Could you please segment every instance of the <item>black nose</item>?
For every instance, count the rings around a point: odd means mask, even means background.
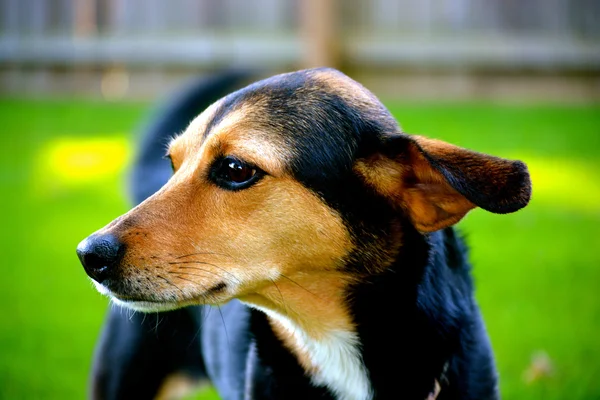
[[[91,278],[100,283],[109,277],[122,258],[124,246],[115,236],[108,234],[104,235],[93,235],[80,242],[77,248],[77,254],[86,272]]]

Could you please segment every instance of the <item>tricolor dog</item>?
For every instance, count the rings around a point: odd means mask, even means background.
[[[184,131],[168,143],[166,154],[172,164],[173,174],[165,185],[134,208],[82,241],[77,249],[80,260],[98,290],[123,307],[144,312],[170,311],[160,320],[145,325],[143,313],[132,320],[111,316],[96,354],[92,396],[96,398],[135,398],[160,396],[162,384],[186,369],[194,377],[207,376],[224,399],[327,399],[350,400],[391,399],[495,399],[499,397],[493,355],[480,312],[475,301],[465,245],[452,227],[476,206],[498,215],[522,209],[530,199],[531,185],[526,164],[471,151],[437,140],[403,133],[393,116],[370,91],[340,72],[330,69],[311,69],[279,75],[252,84],[219,99],[194,118]],[[183,103],[165,116],[167,121],[185,108]],[[160,148],[160,140],[154,140],[153,151]],[[179,132],[162,132],[165,137]]]

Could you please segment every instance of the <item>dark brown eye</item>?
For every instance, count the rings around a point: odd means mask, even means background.
[[[211,175],[212,179],[221,187],[230,190],[238,190],[246,188],[250,186],[260,178],[264,174],[259,169],[237,158],[230,156],[228,156],[217,162],[213,168]]]
[[[235,183],[241,183],[245,182],[249,180],[253,177],[256,172],[257,171],[245,163],[233,158],[231,158],[225,161],[226,165],[224,169],[225,174],[227,179]]]

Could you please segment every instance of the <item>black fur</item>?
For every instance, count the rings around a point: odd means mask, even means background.
[[[116,307],[109,310],[103,331],[95,353],[90,397],[96,399],[151,399],[156,395],[165,377],[175,372],[182,373],[199,380],[207,377],[197,335],[200,322],[198,310],[193,307],[160,314],[145,315]]]
[[[424,399],[433,389],[433,381],[438,380],[442,387],[440,399],[492,399],[497,397],[496,378],[492,355],[478,310],[472,295],[473,289],[464,245],[452,228],[422,236],[407,224],[404,228],[403,245],[397,261],[382,274],[367,282],[355,286],[350,295],[362,345],[364,361],[370,373],[377,399],[388,399],[397,398],[400,387],[405,398]],[[469,359],[473,353],[481,353],[475,364]],[[469,365],[465,370],[457,370],[464,365]]]
[[[347,297],[361,343],[362,355],[377,399],[426,399],[438,381],[441,387],[440,399],[498,399],[497,380],[490,344],[475,300],[465,245],[452,227],[426,235],[418,232],[400,212],[366,185],[351,168],[355,160],[382,150],[388,133],[398,133],[399,127],[383,107],[361,114],[345,99],[327,91],[311,80],[310,73],[299,73],[260,82],[227,96],[207,127],[207,133],[241,104],[253,104],[257,110],[253,120],[267,133],[275,135],[295,152],[288,166],[295,178],[317,194],[342,216],[355,241],[356,251],[347,258],[347,270],[366,278],[349,288]],[[213,307],[196,307],[165,313],[158,332],[153,332],[151,322],[142,323],[137,316],[131,321],[119,311],[111,311],[97,354],[93,385],[98,398],[121,399],[136,391],[142,395],[135,398],[150,398],[166,374],[185,368],[198,378],[207,375],[225,399],[335,399],[328,389],[314,386],[294,357],[275,336],[264,314],[248,308],[237,300],[218,309]],[[135,202],[140,202],[159,188],[170,175],[168,162],[160,160],[166,137],[181,131],[200,110],[205,95],[210,103],[239,81],[227,76],[211,92],[197,86],[190,97],[183,96],[147,129],[146,140],[134,171],[133,189]],[[385,260],[394,260],[382,273],[370,274]],[[307,98],[300,93],[307,90],[317,92],[309,104],[302,104]],[[402,242],[398,255],[389,250],[397,239]],[[408,145],[408,140],[401,139],[400,147]]]

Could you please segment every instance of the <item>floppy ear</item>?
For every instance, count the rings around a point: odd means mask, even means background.
[[[510,213],[523,208],[529,201],[531,194],[531,182],[526,165],[520,161],[508,160],[464,149],[444,142],[423,137],[400,134],[383,138],[381,151],[373,155],[357,160],[355,170],[364,177],[365,181],[394,204],[404,209],[417,229],[423,232],[429,232],[441,229],[456,223],[470,210],[477,206],[494,213]]]

